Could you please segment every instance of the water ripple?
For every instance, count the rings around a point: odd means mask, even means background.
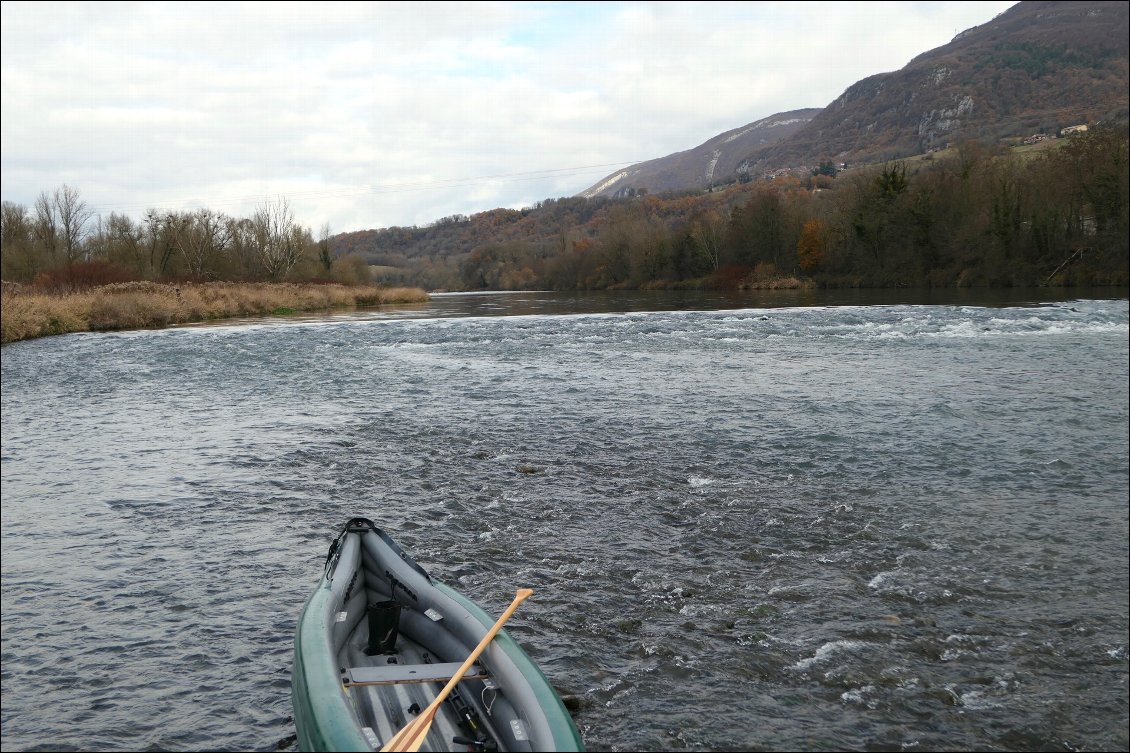
[[[474,317],[352,318],[57,338],[5,347],[3,362],[3,746],[4,750],[271,749],[293,747],[289,681],[294,624],[336,527],[353,514],[377,519],[435,575],[499,613],[520,584],[537,592],[508,627],[576,709],[575,718],[592,750],[1127,748],[1128,315],[1126,301],[1075,301],[1037,306],[853,306]]]

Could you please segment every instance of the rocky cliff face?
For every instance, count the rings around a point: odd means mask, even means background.
[[[1021,2],[987,23],[962,32],[948,44],[919,56],[898,72],[875,75],[853,85],[796,133],[767,149],[751,153],[737,166],[740,172],[827,160],[854,162],[876,161],[921,153],[964,138],[988,139],[1059,130],[1070,125],[1126,116],[1128,104],[1128,44],[1128,3],[1083,1],[1072,2]]]

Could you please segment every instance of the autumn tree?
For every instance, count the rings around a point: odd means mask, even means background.
[[[347,254],[333,261],[328,275],[334,280],[343,284],[356,285],[370,282],[372,278],[370,267],[362,257],[356,254]]]
[[[324,274],[328,276],[332,269],[334,262],[331,245],[331,229],[329,223],[323,223],[319,230],[317,245],[318,260]]]
[[[461,262],[460,271],[464,288],[474,290],[513,290],[534,287],[540,278],[539,272],[544,254],[536,245],[520,241],[512,241],[498,244],[490,244],[477,248]]]
[[[805,223],[802,229],[797,248],[798,264],[801,271],[809,276],[819,270],[824,261],[827,251],[827,225],[816,218]]]

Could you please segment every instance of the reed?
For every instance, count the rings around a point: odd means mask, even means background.
[[[100,286],[77,292],[54,294],[6,284],[0,296],[0,344],[71,332],[158,328],[179,324],[238,317],[426,302],[428,295],[419,288],[391,288],[334,284],[265,283],[237,283],[165,284],[149,282],[126,282]]]

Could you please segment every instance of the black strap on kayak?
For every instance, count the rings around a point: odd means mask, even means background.
[[[346,536],[350,533],[364,533],[370,530],[380,532],[371,520],[361,517],[357,517],[349,520],[331,543],[325,560],[324,573],[328,574],[336,564],[337,558]]]

